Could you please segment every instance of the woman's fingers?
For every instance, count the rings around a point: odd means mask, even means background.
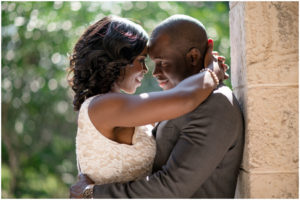
[[[229,67],[224,63],[226,62],[218,58],[218,64],[224,69]]]
[[[229,68],[229,66],[228,65],[223,63],[222,65],[224,69],[225,73]]]
[[[224,63],[226,59],[225,58],[224,56],[218,56],[218,60],[223,62]]]
[[[225,72],[224,79],[225,80],[229,78],[229,75],[226,73]]]
[[[229,68],[230,67],[226,64],[225,63],[226,58],[223,56],[219,56],[219,54],[217,51],[213,51],[213,40],[211,39],[208,40],[208,45],[204,61],[205,68],[209,66],[213,61],[218,61],[218,63],[219,67],[213,67],[212,70],[213,70],[218,74],[220,75],[221,80],[230,78],[229,77],[229,76],[226,72]]]
[[[223,69],[224,73],[224,80],[228,79],[229,77],[228,73],[225,72],[229,69],[229,66],[226,64],[222,63],[222,65],[221,65]]]

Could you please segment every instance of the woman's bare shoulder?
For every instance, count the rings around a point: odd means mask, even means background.
[[[124,94],[120,93],[105,93],[107,94],[102,94],[98,95],[94,98],[92,100],[89,105],[88,109],[92,111],[93,110],[102,110],[102,112],[105,110],[110,110],[115,108],[119,106],[116,106],[119,104],[127,98],[128,98],[129,95]]]
[[[113,125],[114,120],[118,114],[121,110],[122,106],[123,106],[125,101],[127,101],[130,95],[119,93],[107,93],[105,94],[97,95],[90,103],[88,107],[88,113],[90,118],[92,122],[96,123],[100,123],[108,125],[108,126]]]

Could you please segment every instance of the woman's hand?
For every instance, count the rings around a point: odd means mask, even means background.
[[[204,67],[207,68],[208,68],[215,72],[220,81],[222,81],[229,78],[229,75],[225,72],[229,69],[228,65],[225,64],[225,57],[221,56],[218,55],[218,52],[213,51],[213,40],[211,39],[208,40],[208,45],[204,60]]]

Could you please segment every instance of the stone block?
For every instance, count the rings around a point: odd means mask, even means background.
[[[266,55],[273,53],[264,50],[270,48],[277,53],[284,49],[283,53],[288,54],[297,50],[298,48],[298,2],[247,2],[245,10],[245,25],[247,37],[247,48],[249,48],[249,54],[253,49],[253,53],[258,52],[257,56],[260,56],[262,52]],[[261,56],[262,60],[267,56]]]
[[[246,48],[247,82],[250,84],[264,83],[293,82],[298,82],[298,6],[298,2],[250,2],[246,4],[244,16],[244,20]]]
[[[261,173],[240,171],[239,177],[238,178],[238,182],[235,195],[235,198],[298,198],[298,173],[270,173],[266,171]]]
[[[286,56],[279,56],[281,57],[275,59],[271,58],[270,59],[259,62],[247,63],[247,80],[248,86],[259,84],[294,84],[298,84],[298,68],[299,64],[298,60],[297,55],[293,54],[292,55]],[[249,61],[250,59],[247,62]]]
[[[273,173],[257,174],[253,173],[252,175],[251,172],[249,177],[250,189],[250,194],[249,198],[298,198],[298,173]]]
[[[298,88],[288,87],[265,87],[267,88],[260,87],[256,88],[249,88],[247,92],[247,116],[246,120],[247,128],[245,144],[246,158],[244,158],[243,166],[247,171],[255,169],[256,170],[294,170],[298,169],[298,92]]]

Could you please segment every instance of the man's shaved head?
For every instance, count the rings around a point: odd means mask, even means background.
[[[154,61],[155,65],[152,75],[156,77],[161,88],[168,89],[175,87],[182,80],[200,71],[204,66],[204,57],[206,52],[208,40],[205,28],[204,28],[203,24],[196,19],[185,15],[173,15],[159,24],[153,31],[150,38],[148,51],[150,58]]]
[[[176,48],[183,53],[187,53],[190,49],[194,47],[200,50],[202,56],[204,56],[207,46],[207,40],[208,40],[206,31],[204,26],[201,22],[196,19],[189,16],[183,15],[173,15],[160,23],[153,31],[151,35],[150,42],[154,42],[157,37],[163,34],[168,35],[170,43],[171,43],[172,47]]]

